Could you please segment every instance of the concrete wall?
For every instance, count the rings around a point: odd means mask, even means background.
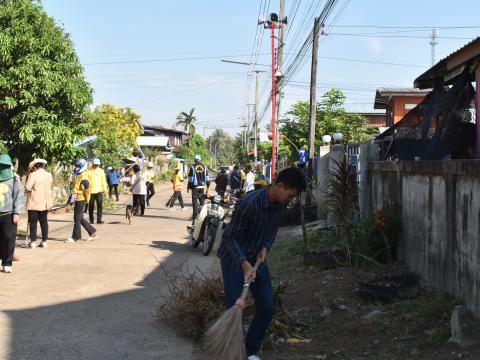
[[[399,257],[414,271],[420,274],[435,287],[452,295],[465,303],[470,310],[480,316],[480,161],[470,160],[452,160],[448,161],[408,161],[396,163],[378,162],[370,162],[368,166],[367,181],[368,209],[372,211],[387,204],[401,204],[401,217],[403,228],[399,249]]]

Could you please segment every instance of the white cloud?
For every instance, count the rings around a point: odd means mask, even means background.
[[[382,50],[382,43],[380,38],[370,38],[367,40],[370,50],[374,56],[378,56],[381,54]]]

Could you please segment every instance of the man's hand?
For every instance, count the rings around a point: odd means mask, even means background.
[[[264,263],[265,263],[267,259],[268,253],[268,251],[266,247],[263,247],[261,251],[260,252],[259,256],[261,259],[263,264]]]
[[[250,277],[252,278],[252,282],[254,282],[256,277],[256,272],[251,264],[246,260],[241,264],[244,274],[244,283],[247,283],[247,281]]]
[[[12,223],[16,225],[18,224],[20,219],[20,215],[16,214],[14,214],[12,218]]]

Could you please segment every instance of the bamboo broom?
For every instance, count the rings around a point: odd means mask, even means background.
[[[243,312],[245,305],[245,300],[247,296],[249,287],[252,282],[252,277],[250,276],[244,285],[243,291],[240,297],[232,307],[222,314],[214,324],[209,328],[205,334],[205,343],[207,351],[213,359],[224,360],[244,360],[247,358],[244,338],[243,321]],[[252,271],[256,272],[262,260],[258,257]]]

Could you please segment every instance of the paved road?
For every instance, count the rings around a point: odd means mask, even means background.
[[[47,249],[17,249],[16,254],[21,257],[21,261],[14,263],[14,274],[0,274],[0,359],[16,360],[25,359],[160,359],[190,360],[194,358],[192,344],[175,336],[168,328],[156,322],[155,313],[162,296],[167,293],[159,263],[166,268],[173,268],[183,264],[192,268],[198,266],[204,271],[212,270],[215,263],[214,256],[203,257],[200,250],[192,249],[186,236],[187,219],[191,214],[191,208],[187,206],[187,211],[168,212],[163,206],[170,194],[170,185],[159,188],[144,218],[136,217],[133,225],[127,225],[123,212],[107,214],[105,218],[106,224],[97,226],[99,239],[91,242],[69,243],[62,242],[72,233],[71,213],[51,219],[51,240]]]

